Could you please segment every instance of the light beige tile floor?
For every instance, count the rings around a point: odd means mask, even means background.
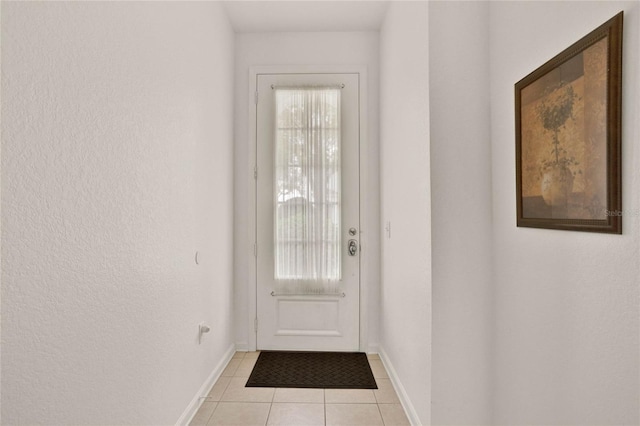
[[[260,352],[237,352],[229,363],[192,420],[191,425],[263,425],[274,425],[297,426],[311,425],[326,426],[330,425],[371,426],[375,425],[392,426],[402,426],[410,424],[381,361],[377,355],[369,355],[368,358],[378,386],[378,390],[354,389],[298,389],[276,388],[248,388],[244,387]]]

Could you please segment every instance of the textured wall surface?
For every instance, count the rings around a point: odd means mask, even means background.
[[[380,132],[381,158],[381,216],[383,223],[391,222],[390,238],[383,234],[381,301],[381,348],[394,369],[415,410],[415,421],[425,424],[430,424],[431,382],[431,227],[429,119],[429,86],[428,8],[426,2],[391,2],[380,34],[381,58]]]
[[[432,423],[438,425],[491,424],[491,364],[492,336],[491,199],[489,77],[489,59],[488,2],[439,2],[429,3],[429,51],[431,155],[431,209],[433,288],[432,292],[433,304]]]
[[[639,423],[639,317],[640,255],[640,148],[639,96],[640,2],[495,2],[490,5],[492,143],[494,251],[495,355],[495,423],[508,425],[525,424],[621,425]],[[526,75],[620,11],[625,10],[624,34],[622,175],[623,179],[623,235],[602,235],[577,232],[516,228],[514,113],[514,84]]]
[[[219,3],[95,2],[84,3],[2,2],[2,423],[12,424],[174,424],[232,343],[232,132],[233,34]],[[205,321],[213,327],[201,346],[197,343],[198,322]],[[194,263],[195,251],[200,251],[200,265]]]

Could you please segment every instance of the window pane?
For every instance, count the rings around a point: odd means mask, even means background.
[[[275,179],[274,188],[275,222],[274,226],[275,278],[280,287],[279,292],[314,293],[335,292],[341,275],[340,246],[341,225],[340,126],[340,90],[336,89],[276,89]]]

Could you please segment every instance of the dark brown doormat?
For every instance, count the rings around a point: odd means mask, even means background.
[[[247,382],[245,387],[273,387],[306,388],[355,389],[378,389],[375,380],[365,353],[327,352],[262,351]]]

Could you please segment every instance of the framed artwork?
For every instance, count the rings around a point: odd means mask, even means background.
[[[550,60],[515,84],[517,226],[620,234],[622,228],[620,148],[621,132],[622,32],[623,12],[614,17]]]

